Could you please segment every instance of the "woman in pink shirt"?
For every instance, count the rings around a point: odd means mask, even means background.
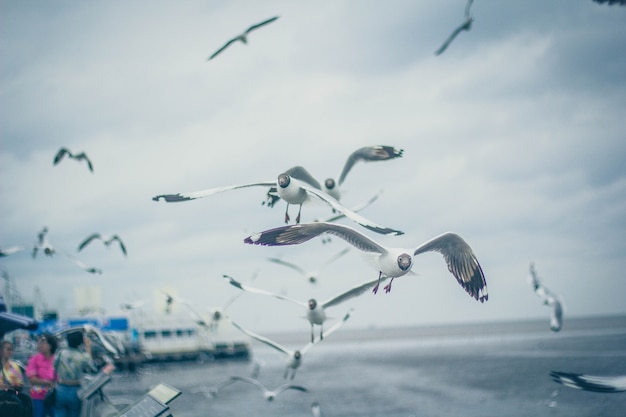
[[[30,394],[33,401],[33,413],[34,417],[43,417],[47,415],[54,417],[54,411],[52,407],[45,407],[44,400],[48,391],[56,383],[57,377],[53,364],[54,360],[54,354],[57,348],[57,340],[53,335],[47,334],[42,334],[38,340],[38,353],[32,356],[29,360],[26,369],[26,374],[30,382],[31,386]]]

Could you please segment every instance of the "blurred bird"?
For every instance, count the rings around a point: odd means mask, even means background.
[[[200,386],[191,388],[190,393],[201,393],[207,398],[215,398],[220,390],[227,386],[232,384],[237,381],[230,377],[226,379],[217,383],[217,384],[210,386]]]
[[[556,383],[557,382],[569,387],[589,391],[608,393],[622,392],[626,390],[626,375],[614,376],[598,376],[552,371],[550,373]]]
[[[273,390],[269,390],[267,387],[257,380],[252,378],[237,376],[232,376],[230,380],[245,382],[251,384],[255,386],[263,393],[264,397],[267,401],[272,401],[282,392],[286,390],[291,389],[303,392],[308,392],[308,389],[304,387],[299,385],[289,384],[284,384],[280,386]]]
[[[296,223],[300,222],[301,209],[304,203],[316,200],[323,201],[333,209],[344,214],[349,218],[364,227],[377,233],[397,235],[404,233],[401,231],[381,226],[365,218],[343,206],[333,197],[322,191],[318,183],[303,167],[297,166],[279,175],[276,181],[268,181],[239,185],[234,185],[210,189],[184,194],[166,194],[158,195],[152,198],[155,202],[161,199],[167,202],[179,202],[192,200],[209,196],[226,191],[254,186],[275,187],[279,195],[287,204],[285,215],[285,224],[290,220],[288,212],[290,204],[299,205],[299,210],[296,219]]]
[[[9,246],[11,247],[0,248],[0,258],[2,257],[6,257],[21,251],[25,250],[25,247],[21,246]]]
[[[322,413],[320,404],[316,401],[313,401],[311,405],[311,410],[313,417],[323,417],[323,413]]]
[[[53,163],[56,166],[64,157],[66,155],[71,158],[75,159],[79,161],[84,160],[87,162],[89,170],[93,173],[93,165],[87,155],[83,152],[77,154],[73,154],[66,148],[62,147],[55,156]]]
[[[103,271],[99,268],[92,266],[86,264],[78,259],[72,255],[64,251],[60,252],[76,265],[80,268],[89,273],[94,274],[102,274]]]
[[[462,24],[457,27],[451,34],[447,39],[435,53],[437,55],[439,55],[445,51],[450,44],[456,37],[461,31],[470,31],[472,23],[474,19],[470,14],[470,10],[473,0],[468,0],[466,4],[464,16],[466,17]]]
[[[235,322],[231,321],[234,326],[244,333],[260,342],[265,344],[287,355],[286,367],[284,374],[284,378],[294,379],[296,371],[301,365],[303,355],[311,349],[311,348],[322,340],[318,338],[314,342],[310,342],[302,348],[298,350],[291,350],[275,342],[268,338],[261,336],[243,328]],[[350,316],[350,309],[343,318],[343,319],[337,322],[326,331],[326,336],[329,336],[346,322]]]
[[[234,37],[228,41],[219,49],[210,56],[207,60],[211,60],[223,51],[234,42],[240,41],[244,44],[247,44],[248,39],[248,35],[253,31],[274,21],[280,17],[278,16],[273,17],[251,26],[242,33]]]
[[[363,147],[350,154],[337,181],[333,178],[327,178],[324,182],[324,191],[339,201],[341,200],[341,195],[340,188],[348,174],[354,165],[360,161],[367,162],[388,160],[398,158],[402,156],[403,150],[390,146],[379,145],[375,146],[371,146]]]
[[[445,233],[430,240],[413,249],[386,247],[355,230],[349,227],[333,223],[313,223],[285,226],[260,232],[244,239],[245,243],[260,245],[276,246],[300,244],[324,233],[328,233],[338,236],[366,254],[370,254],[379,271],[379,283],[384,276],[392,279],[385,287],[386,293],[390,292],[393,279],[407,274],[413,266],[413,257],[425,252],[434,251],[442,254],[449,270],[469,295],[482,302],[488,300],[487,285],[484,275],[479,263],[470,246],[457,234],[450,232]],[[374,294],[378,291],[378,283],[373,289]]]
[[[341,251],[334,255],[330,258],[316,270],[308,271],[297,265],[291,262],[286,261],[278,258],[271,257],[267,259],[268,261],[282,265],[291,269],[297,272],[303,276],[312,284],[318,283],[317,282],[318,277],[322,271],[328,266],[349,252],[350,247],[346,247]]]
[[[228,279],[230,284],[244,291],[254,293],[271,296],[283,300],[288,301],[303,307],[307,310],[305,317],[309,321],[311,329],[311,342],[315,341],[314,329],[314,325],[320,326],[320,340],[324,339],[323,325],[327,318],[325,310],[364,293],[364,292],[378,283],[378,280],[367,282],[354,287],[320,304],[316,299],[312,298],[305,302],[297,300],[267,291],[247,286],[240,283],[230,276],[224,275],[224,278]]]
[[[78,247],[79,253],[87,245],[95,239],[99,239],[109,248],[113,241],[117,241],[122,252],[127,257],[127,252],[126,248],[124,244],[118,235],[104,236],[99,233],[93,233],[81,242]]]
[[[533,261],[531,262],[529,268],[529,280],[536,295],[542,300],[543,304],[552,307],[550,323],[550,329],[554,332],[560,331],[563,323],[563,302],[561,297],[555,294],[543,285],[536,272]]]
[[[49,230],[45,225],[37,236],[37,242],[33,245],[32,257],[35,258],[39,250],[42,250],[45,255],[50,256],[54,255],[55,249],[49,242],[47,238],[47,234]]]

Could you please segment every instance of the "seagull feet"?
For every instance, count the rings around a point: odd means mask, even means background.
[[[290,217],[286,211],[285,214],[285,224],[289,224],[288,223],[290,219]]]
[[[393,283],[393,278],[391,278],[391,281],[384,287],[385,291],[385,293],[389,293],[391,291],[392,281]]]
[[[376,285],[374,287],[372,291],[375,294],[377,294],[379,288],[380,282],[381,284],[382,271],[380,271],[379,274],[378,281]]]

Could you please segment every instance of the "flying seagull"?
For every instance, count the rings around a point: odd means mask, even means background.
[[[324,233],[336,235],[367,254],[372,254],[379,271],[379,283],[384,276],[392,279],[385,287],[386,293],[390,292],[393,279],[407,274],[413,266],[413,257],[425,252],[434,251],[442,254],[449,270],[469,295],[482,302],[488,300],[487,285],[484,275],[479,263],[470,246],[457,234],[450,232],[445,233],[430,240],[413,249],[386,247],[355,230],[347,226],[331,223],[317,222],[313,223],[285,226],[261,232],[243,239],[245,243],[272,246],[276,246],[300,244]],[[374,294],[378,291],[378,283],[373,289]]]
[[[102,270],[99,268],[92,266],[86,264],[78,259],[72,255],[64,251],[60,252],[76,265],[80,268],[89,273],[94,274],[102,274]]]
[[[268,389],[267,387],[257,380],[252,378],[246,377],[237,376],[233,376],[230,378],[233,382],[238,381],[245,382],[253,385],[257,387],[263,394],[264,398],[268,401],[272,401],[282,392],[286,390],[291,389],[296,390],[302,392],[308,392],[308,389],[304,387],[299,385],[289,384],[284,384],[280,386],[273,390]]]
[[[278,294],[244,285],[227,275],[224,275],[224,278],[228,279],[231,285],[240,289],[243,291],[270,296],[296,304],[306,309],[306,319],[309,321],[311,329],[311,342],[315,342],[314,325],[320,326],[319,340],[323,340],[324,336],[323,326],[327,319],[326,309],[337,305],[347,300],[360,295],[378,283],[378,280],[367,282],[354,287],[328,300],[321,303],[314,298],[309,299],[307,302],[297,300]]]
[[[563,321],[563,303],[561,297],[555,294],[543,285],[536,272],[533,261],[531,262],[529,268],[529,279],[536,295],[541,298],[543,304],[552,307],[550,323],[550,329],[554,332],[560,331]]]
[[[298,350],[290,350],[280,344],[275,342],[268,338],[261,336],[243,328],[235,322],[231,321],[232,324],[241,331],[254,339],[271,347],[287,355],[286,367],[284,374],[284,378],[294,379],[296,371],[300,366],[302,362],[302,356],[323,339],[318,338],[314,342],[310,342],[302,348]],[[328,336],[334,332],[346,322],[350,316],[350,309],[343,318],[337,322],[326,331],[326,336]]]
[[[207,60],[211,60],[214,58],[234,42],[240,41],[244,44],[247,44],[248,38],[248,34],[255,30],[272,22],[278,19],[280,16],[275,16],[259,23],[255,24],[251,26],[242,33],[234,37],[228,41],[219,49],[210,56]]]
[[[295,220],[299,224],[302,205],[306,202],[320,200],[326,203],[333,209],[344,214],[349,218],[364,227],[377,233],[397,235],[404,234],[401,231],[381,226],[371,221],[343,206],[334,198],[323,191],[317,182],[303,167],[297,166],[279,175],[276,181],[268,181],[238,185],[234,185],[209,189],[190,193],[164,194],[153,197],[154,202],[162,199],[167,202],[176,202],[187,201],[202,198],[226,191],[242,188],[258,186],[275,187],[279,195],[287,204],[285,215],[285,223],[289,222],[290,218],[288,212],[289,204],[299,205],[298,215]]]
[[[45,225],[37,236],[37,242],[34,244],[32,252],[32,257],[35,258],[39,250],[43,251],[44,255],[51,256],[55,254],[55,248],[51,245],[47,239],[47,234],[49,230]]]
[[[365,162],[389,160],[401,157],[403,154],[403,150],[390,146],[378,145],[376,146],[371,146],[363,147],[350,154],[337,181],[333,178],[327,178],[324,182],[324,191],[331,195],[337,200],[341,200],[340,188],[344,181],[347,175],[355,164],[361,161]]]
[[[589,391],[608,393],[622,392],[626,390],[626,375],[614,376],[598,376],[552,371],[549,373],[553,377],[554,381],[569,387]]]
[[[66,155],[71,158],[75,159],[79,161],[84,160],[87,162],[89,170],[93,173],[93,165],[87,155],[83,152],[77,154],[73,154],[66,148],[62,147],[55,156],[53,163],[56,166],[64,157]]]
[[[127,252],[126,248],[124,244],[118,235],[106,236],[102,235],[99,233],[93,233],[81,242],[78,247],[79,253],[87,245],[95,239],[99,239],[108,247],[114,242],[112,241],[117,241],[122,252],[127,257]]]
[[[445,51],[450,44],[456,37],[461,31],[470,31],[472,23],[474,19],[470,14],[470,10],[473,0],[468,0],[466,4],[464,16],[466,17],[462,24],[457,27],[451,34],[447,39],[435,53],[435,55],[439,55]]]
[[[343,256],[350,250],[350,247],[346,247],[341,251],[334,255],[330,258],[322,265],[316,270],[308,271],[297,265],[291,262],[286,261],[278,258],[271,257],[267,259],[268,261],[285,266],[297,272],[303,276],[312,284],[317,283],[317,278],[323,269]]]

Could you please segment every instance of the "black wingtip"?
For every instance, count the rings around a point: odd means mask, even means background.
[[[162,199],[166,202],[178,202],[192,200],[192,198],[180,195],[181,194],[166,194],[164,195],[158,195],[153,197],[152,200],[157,202],[161,199]]]

